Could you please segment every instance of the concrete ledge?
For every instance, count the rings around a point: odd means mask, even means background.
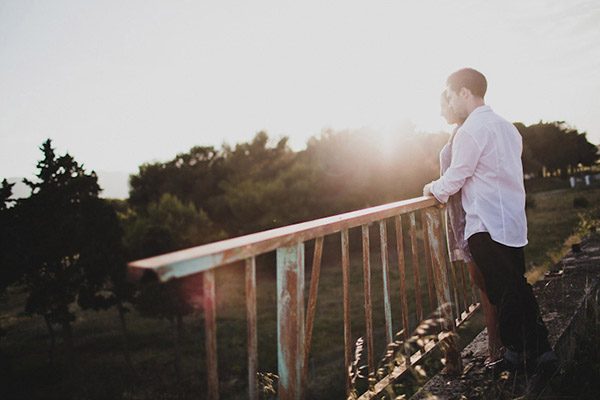
[[[534,285],[534,291],[539,304],[543,318],[549,330],[549,339],[563,366],[572,361],[577,345],[578,337],[584,336],[592,314],[595,326],[599,322],[598,317],[600,310],[600,235],[594,234],[583,240],[581,244],[581,252],[569,254],[555,266],[545,278]],[[483,330],[462,352],[464,371],[461,377],[452,377],[440,374],[433,377],[412,399],[487,399],[516,398],[523,393],[526,378],[517,374],[495,378],[491,372],[487,371],[483,364],[487,354],[487,331]]]

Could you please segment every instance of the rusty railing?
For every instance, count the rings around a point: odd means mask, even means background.
[[[380,254],[383,285],[383,309],[387,344],[393,341],[393,319],[391,294],[387,223],[393,221],[395,236],[396,263],[393,267],[398,268],[400,300],[398,313],[405,337],[424,318],[423,295],[421,291],[427,281],[427,298],[430,305],[452,304],[452,307],[440,307],[453,329],[471,316],[478,306],[475,290],[469,290],[464,266],[450,268],[441,208],[432,197],[419,197],[230,239],[129,263],[129,273],[137,280],[145,274],[152,274],[162,282],[201,273],[203,274],[203,298],[207,375],[207,394],[209,399],[219,399],[219,381],[217,363],[217,326],[215,294],[215,268],[238,261],[245,263],[248,383],[248,398],[258,400],[258,373],[256,256],[276,250],[277,296],[277,357],[279,381],[278,396],[283,400],[303,398],[307,380],[308,361],[313,333],[324,239],[328,235],[339,235],[341,243],[341,277],[343,292],[344,362],[347,369],[351,362],[354,339],[351,328],[350,307],[350,228],[360,228],[362,239],[362,263],[363,271],[365,332],[360,332],[366,342],[369,374],[374,373],[375,367],[371,281],[371,263],[369,226],[377,223],[379,230]],[[372,398],[438,344],[440,340],[433,340],[424,348],[409,356],[404,364],[396,367],[385,377],[372,385],[360,398],[367,399]],[[314,240],[314,250],[308,300],[305,314],[305,266],[304,257],[305,241]],[[414,298],[409,298],[407,288],[406,261],[409,256],[414,283]],[[405,231],[409,231],[410,251],[404,249]],[[409,312],[409,301],[414,305],[416,322]],[[345,388],[350,389],[349,376]],[[419,253],[419,239],[423,250]]]

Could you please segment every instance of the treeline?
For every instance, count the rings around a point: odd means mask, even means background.
[[[220,148],[208,147],[195,147],[167,162],[140,165],[138,174],[131,176],[131,189],[128,204],[137,215],[150,215],[150,210],[160,205],[167,193],[186,204],[193,205],[204,220],[204,225],[212,227],[212,237],[235,236],[418,195],[424,183],[438,175],[437,154],[447,139],[447,134],[411,134],[399,137],[389,143],[381,144],[375,135],[367,131],[327,132],[309,140],[306,150],[295,152],[291,150],[285,137],[272,143],[266,133],[260,132],[249,142]]]
[[[190,281],[175,281],[162,285],[155,283],[138,286],[126,281],[126,261],[150,256],[217,240],[420,195],[423,184],[439,176],[438,153],[449,137],[444,133],[432,134],[404,132],[383,143],[373,132],[363,131],[326,131],[308,141],[306,149],[293,152],[285,137],[274,141],[264,132],[258,133],[251,141],[230,146],[196,146],[166,162],[144,164],[130,179],[130,198],[124,201],[101,199],[96,173],[87,171],[69,154],[57,155],[49,139],[41,146],[42,157],[37,166],[36,181],[24,180],[31,190],[29,198],[13,200],[11,186],[5,179],[0,190],[0,295],[10,285],[19,284],[28,293],[24,312],[44,318],[50,340],[49,361],[53,362],[57,328],[61,332],[69,359],[73,354],[73,326],[79,310],[98,310],[117,307],[123,336],[123,353],[129,366],[126,313],[133,308],[145,316],[170,320],[176,337],[182,336],[184,316],[194,311],[197,305],[181,288]],[[526,173],[540,174],[542,170],[555,171],[593,164],[598,158],[595,146],[587,142],[585,133],[580,133],[561,122],[530,125],[516,124],[524,139],[524,164]],[[177,346],[175,368],[179,369],[179,350]]]
[[[541,122],[528,126],[521,123],[514,123],[523,138],[523,153],[522,158],[525,173],[532,176],[557,175],[564,177],[575,173],[583,167],[593,166],[599,157],[598,148],[587,140],[586,133],[571,127],[563,121],[549,123]]]

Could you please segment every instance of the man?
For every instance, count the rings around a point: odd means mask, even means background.
[[[465,234],[471,254],[484,279],[485,286],[491,303],[497,306],[500,336],[506,348],[504,364],[516,368],[524,361],[529,370],[535,371],[534,376],[545,377],[556,368],[557,360],[548,341],[548,333],[539,313],[539,308],[530,286],[525,279],[524,247],[527,243],[527,226],[525,210],[525,194],[521,159],[522,145],[521,136],[513,124],[494,113],[484,100],[488,83],[482,73],[466,67],[448,76],[446,89],[450,106],[457,116],[465,121],[455,135],[450,166],[440,178],[426,185],[423,190],[423,195],[433,195],[440,203],[446,203],[451,195],[462,189],[461,198],[466,215]]]

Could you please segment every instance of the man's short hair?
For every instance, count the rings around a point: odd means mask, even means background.
[[[463,68],[453,73],[448,77],[446,82],[448,87],[449,87],[455,92],[459,92],[462,87],[470,90],[473,95],[483,98],[485,96],[487,89],[487,81],[484,75],[480,72],[471,68]]]

